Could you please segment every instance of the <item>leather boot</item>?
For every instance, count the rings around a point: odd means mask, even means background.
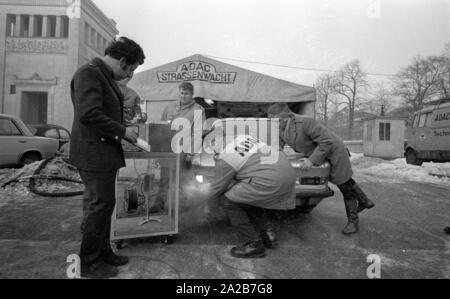
[[[358,224],[359,220],[357,211],[358,209],[358,203],[356,199],[347,200],[349,199],[345,200],[344,199],[348,221],[348,222],[346,226],[343,230],[342,232],[344,235],[348,235],[357,233],[359,229]]]
[[[92,264],[88,265],[81,265],[81,277],[83,278],[100,279],[104,279],[116,277],[118,274],[118,270],[114,267],[106,263],[101,259],[96,262]]]
[[[265,257],[265,248],[261,240],[256,241],[247,243],[242,246],[232,248],[231,251],[231,255],[236,258],[261,258]]]
[[[116,255],[114,252],[110,251],[108,253],[104,254],[103,259],[104,262],[109,265],[116,267],[124,266],[124,265],[128,264],[129,260],[128,257]]]
[[[355,183],[353,186],[354,189],[356,193],[358,202],[358,208],[357,213],[360,213],[366,209],[371,209],[376,206],[375,205],[367,196],[359,186],[359,185]]]

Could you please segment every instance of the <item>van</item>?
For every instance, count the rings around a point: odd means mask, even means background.
[[[440,101],[440,103],[423,109],[415,113],[412,126],[407,136],[408,139],[405,150],[405,156],[408,164],[417,165],[421,165],[425,162],[450,162],[450,100]]]

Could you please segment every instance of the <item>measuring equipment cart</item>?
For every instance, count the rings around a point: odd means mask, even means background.
[[[172,243],[179,231],[178,227],[179,223],[180,175],[181,155],[173,153],[171,149],[171,140],[174,132],[170,131],[170,125],[165,124],[147,124],[144,130],[148,138],[151,149],[150,152],[129,144],[124,143],[124,151],[126,163],[126,167],[119,170],[116,179],[116,205],[111,221],[111,242],[121,249],[123,240],[153,237],[163,237],[164,243]]]

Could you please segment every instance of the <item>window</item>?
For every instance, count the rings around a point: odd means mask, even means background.
[[[413,128],[417,128],[418,127],[419,119],[419,114],[415,114],[413,122]]]
[[[50,129],[45,132],[44,137],[56,139],[59,139],[59,135],[57,130],[55,129]]]
[[[32,133],[35,137],[38,130],[37,129],[33,127],[27,126],[31,133]]]
[[[11,85],[10,88],[10,93],[11,95],[15,95],[16,93],[16,86],[15,85]]]
[[[60,134],[60,138],[63,139],[70,139],[70,134],[65,130],[61,130],[60,128],[59,132]]]
[[[369,141],[368,142],[372,141],[372,124],[368,124],[366,127],[366,136],[365,141]]]
[[[89,44],[92,49],[95,49],[96,47],[96,31],[92,28],[91,27],[90,34],[90,44]]]
[[[0,136],[20,136],[22,135],[20,131],[12,121],[8,119],[0,119]]]
[[[419,119],[419,123],[418,127],[421,128],[423,128],[425,126],[427,114],[421,114]]]
[[[90,27],[88,23],[85,23],[85,29],[84,33],[85,41],[85,45],[90,45]]]
[[[101,53],[102,51],[102,36],[99,34],[97,34],[97,46],[96,48],[97,52]]]
[[[27,37],[29,36],[29,32],[30,18],[28,15],[21,15],[21,21],[20,36],[23,37]]]
[[[61,19],[61,27],[62,25],[61,32],[61,37],[64,38],[68,38],[69,34],[69,18],[66,16],[62,16]]]
[[[391,123],[380,123],[379,132],[380,141],[390,141],[391,139]]]
[[[48,16],[48,28],[47,26],[48,33],[48,37],[56,37],[56,16]]]
[[[15,15],[12,15],[8,14],[7,16],[7,20],[6,31],[7,29],[6,35],[9,37],[13,37],[15,33]]]
[[[35,19],[34,30],[33,36],[36,37],[42,37],[43,25],[43,16],[39,15],[36,15],[34,19]]]
[[[430,112],[428,113],[427,114],[425,126],[427,127],[430,127],[433,120],[432,115],[434,113]]]

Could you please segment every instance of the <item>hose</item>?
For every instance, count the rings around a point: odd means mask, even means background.
[[[49,158],[44,161],[35,171],[32,177],[30,178],[29,187],[30,192],[40,196],[47,197],[71,197],[76,196],[83,195],[84,191],[64,192],[54,193],[56,192],[49,192],[41,191],[36,189],[36,179],[43,179],[63,181],[71,182],[75,183],[82,184],[82,181],[75,180],[57,176],[41,176],[39,173],[47,166],[49,162],[53,160],[53,158]]]

